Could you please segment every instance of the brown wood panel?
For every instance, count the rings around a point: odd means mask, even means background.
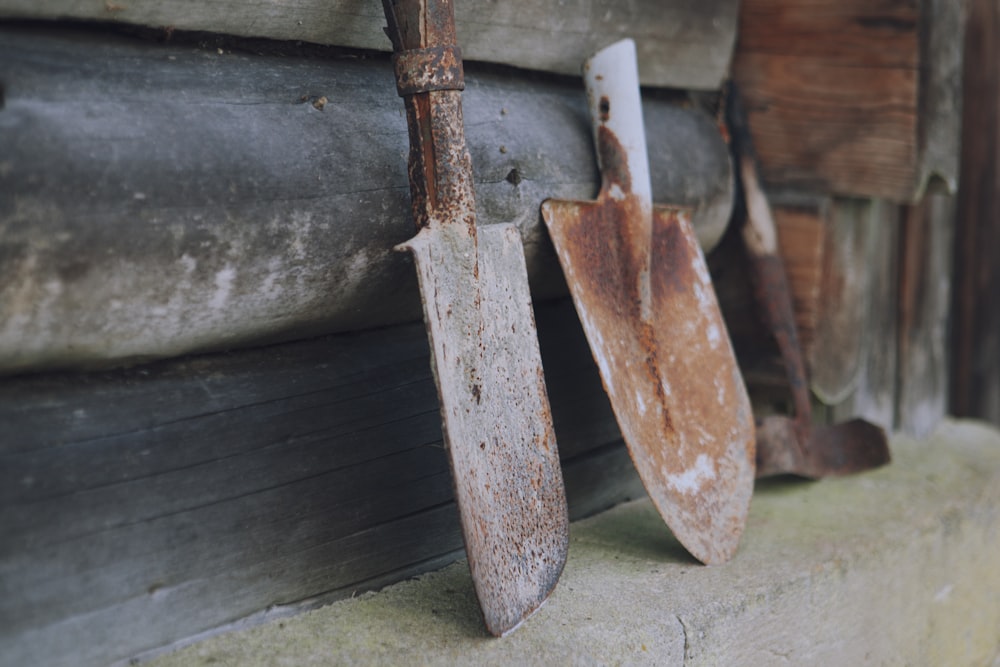
[[[962,170],[956,229],[954,311],[951,351],[953,360],[951,409],[958,415],[983,418],[1000,425],[1000,114],[1000,6],[992,0],[972,0],[965,56],[962,155]]]
[[[821,308],[821,295],[824,272],[824,260],[826,245],[825,205],[820,203],[812,206],[773,206],[773,214],[778,234],[779,249],[787,273],[800,342],[804,351],[810,350],[817,335],[817,326]]]
[[[905,199],[912,197],[918,168],[918,122],[920,106],[920,34],[921,8],[919,2],[850,2],[777,0],[746,0],[741,7],[740,33],[732,71],[745,92],[751,127],[765,182],[818,192]]]
[[[919,64],[919,54],[914,48],[914,37],[920,17],[920,2],[913,0],[872,0],[867,2],[836,0],[744,0],[741,9],[741,33],[738,38],[741,52],[771,53],[821,59],[844,63],[858,62],[870,67],[897,67],[916,68]]]

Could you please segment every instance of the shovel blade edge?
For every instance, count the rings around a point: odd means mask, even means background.
[[[622,220],[621,203],[603,197],[595,202],[548,200],[541,207],[582,324],[629,452],[647,491],[661,515],[682,545],[696,558],[706,564],[724,563],[735,555],[745,524],[754,482],[754,424],[750,403],[711,284],[706,264],[686,212],[668,207],[654,207],[651,239],[629,238],[627,221]],[[640,293],[647,284],[649,295]]]
[[[444,434],[471,573],[488,631],[499,637],[512,631],[541,606],[553,590],[565,564],[568,548],[568,514],[562,475],[542,369],[520,234],[512,224],[481,226],[475,236],[457,225],[440,225],[433,222],[402,247],[413,254],[419,278],[435,378],[438,386]]]

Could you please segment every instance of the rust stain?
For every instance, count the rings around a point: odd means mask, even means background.
[[[542,211],[622,432],[643,483],[664,519],[688,550],[705,563],[723,563],[735,554],[752,491],[754,446],[752,413],[704,261],[686,213],[676,208],[656,207],[652,210],[633,194],[626,152],[612,131],[605,125],[598,126],[598,149],[602,171],[602,188],[596,202],[546,201]],[[649,284],[650,294],[644,297],[641,285]]]
[[[597,147],[602,173],[602,191],[606,191],[616,184],[625,192],[630,192],[632,188],[632,180],[628,165],[628,156],[617,137],[605,124],[598,128],[598,142]],[[622,217],[623,222],[631,219]]]

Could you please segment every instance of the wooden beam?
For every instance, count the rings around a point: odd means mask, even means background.
[[[584,59],[595,51],[625,36],[637,40],[640,75],[643,84],[688,89],[716,90],[727,75],[736,31],[738,0],[670,1],[651,0],[602,2],[598,7],[585,0],[508,0],[504,2],[456,2],[456,29],[466,59],[501,63],[529,69],[577,75]],[[288,0],[277,5],[267,2],[203,2],[195,0],[128,0],[124,2],[77,2],[73,0],[51,0],[42,4],[31,0],[0,0],[0,18],[41,19],[72,19],[161,28],[166,35],[175,30],[200,31],[382,51],[392,50],[382,30],[385,23],[380,3],[343,0]]]
[[[426,571],[463,555],[423,325],[412,324],[234,353],[163,362],[130,370],[10,377],[0,384],[0,519],[0,621],[0,660],[3,664],[104,665],[274,607],[299,609]],[[579,518],[643,493],[620,436],[571,302],[564,300],[536,308],[541,346],[572,517]]]
[[[391,248],[412,236],[406,170],[407,134],[388,58],[264,56],[150,42],[91,31],[52,32],[21,26],[0,30],[0,78],[6,89],[0,138],[0,208],[0,374],[44,367],[104,364],[242,346],[421,319],[420,304],[411,260]],[[567,291],[538,210],[545,197],[590,199],[599,185],[584,91],[580,80],[543,78],[469,65],[464,103],[468,142],[474,163],[479,223],[515,222],[523,235],[534,298],[563,296]],[[733,195],[728,153],[711,116],[651,94],[644,105],[656,202],[693,205],[695,225],[710,248],[728,219]]]

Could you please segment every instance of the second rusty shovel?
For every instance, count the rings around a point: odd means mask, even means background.
[[[757,427],[757,477],[790,474],[815,479],[856,473],[886,464],[890,459],[886,433],[881,427],[859,418],[830,425],[813,425],[809,384],[797,331],[785,268],[778,250],[777,230],[767,198],[761,186],[746,114],[736,85],[730,82],[726,96],[726,113],[735,160],[747,214],[742,236],[750,262],[755,295],[765,322],[777,342],[789,382],[796,416],[767,416]]]
[[[542,211],[604,385],[629,452],[646,489],[662,517],[685,548],[705,564],[723,563],[735,554],[745,523],[754,481],[754,425],[749,401],[714,294],[706,264],[685,210],[653,206],[633,41],[623,40],[597,53],[583,68],[603,184],[596,201],[546,200]]]

